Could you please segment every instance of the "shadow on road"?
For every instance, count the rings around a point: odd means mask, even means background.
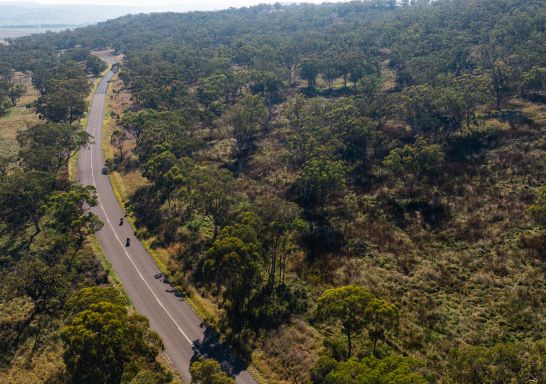
[[[226,345],[222,344],[216,332],[207,326],[204,331],[204,337],[203,341],[197,340],[194,341],[194,355],[191,360],[192,363],[201,357],[216,359],[221,365],[223,370],[229,374],[234,376],[246,369],[248,365],[231,353]]]
[[[212,328],[208,327],[205,323],[201,323],[201,326],[204,330],[204,334],[203,341],[199,340],[193,340],[194,347],[193,348],[194,352],[190,364],[202,357],[215,359],[220,363],[223,370],[230,375],[235,376],[246,369],[248,365],[241,359],[236,356],[230,351],[229,347],[222,343],[217,333]],[[161,273],[156,274],[153,278],[160,280],[168,287],[165,291],[173,294],[181,299],[185,299],[185,295],[172,287],[171,283],[168,278]]]

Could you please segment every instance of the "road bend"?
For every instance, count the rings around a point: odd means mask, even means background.
[[[128,222],[120,225],[120,218],[124,216],[124,212],[115,196],[108,177],[101,172],[105,164],[105,157],[102,149],[103,133],[102,127],[105,110],[108,84],[114,74],[110,70],[101,80],[93,97],[92,105],[88,115],[87,131],[92,137],[91,145],[81,151],[77,168],[78,181],[82,184],[95,186],[99,202],[93,210],[105,224],[97,234],[98,240],[114,271],[121,281],[135,309],[149,319],[151,328],[162,337],[167,357],[181,374],[186,382],[192,381],[189,371],[190,363],[201,354],[217,359],[225,369],[231,372],[239,384],[252,384],[256,383],[243,364],[218,341],[217,335],[204,324],[185,300],[177,295],[167,281],[163,278],[159,269],[140,241],[134,235],[134,230]],[[130,238],[130,246],[126,246],[126,238]]]

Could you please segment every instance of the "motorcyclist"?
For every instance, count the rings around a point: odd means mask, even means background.
[[[130,245],[130,238],[127,238],[126,241],[126,247],[129,247]]]

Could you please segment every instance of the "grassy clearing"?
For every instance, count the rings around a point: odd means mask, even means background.
[[[264,337],[262,345],[254,351],[252,356],[253,364],[259,372],[262,378],[267,376],[267,381],[259,381],[274,384],[281,384],[296,383],[300,384],[308,383],[308,372],[313,365],[319,352],[322,348],[321,341],[322,339],[317,331],[301,320],[296,319],[289,323],[281,326],[277,329],[271,331]]]
[[[523,114],[531,118],[535,124],[544,127],[546,126],[546,104],[532,103],[521,99],[517,99],[511,103],[520,108]]]
[[[48,344],[46,348],[37,352],[33,352],[34,342],[30,340],[21,347],[17,356],[11,363],[9,368],[4,370],[0,370],[0,382],[7,384],[32,384],[54,382],[59,382],[55,379],[64,372],[64,363],[62,357],[63,349],[62,344],[57,334],[49,338]]]
[[[7,114],[0,117],[0,157],[11,157],[17,154],[18,146],[16,139],[17,133],[24,130],[33,125],[37,124],[41,121],[32,108],[25,107],[36,100],[38,96],[38,92],[34,89],[30,83],[30,78],[26,78],[27,87],[25,95],[19,100],[16,106],[8,110]]]
[[[27,340],[21,345],[9,366],[0,369],[0,382],[13,384],[20,383],[42,383],[64,369],[64,364],[61,357],[62,353],[62,347],[57,333],[50,335],[45,335],[47,339],[47,347],[33,351],[36,344],[36,339],[31,339]],[[18,297],[10,301],[0,303],[0,324],[8,325],[23,321],[27,318],[32,309],[32,304],[29,298],[22,297]]]
[[[381,77],[383,80],[383,86],[385,90],[390,91],[396,88],[396,72],[389,68],[389,60],[386,60],[381,63]]]

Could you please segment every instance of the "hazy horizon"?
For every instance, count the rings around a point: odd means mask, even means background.
[[[319,4],[327,1],[324,0],[287,1],[265,0],[191,0],[187,1],[173,0],[162,0],[154,1],[152,6],[148,0],[117,0],[115,3],[110,0],[48,0],[16,1],[0,1],[0,6],[9,6],[29,8],[37,7],[74,6],[95,6],[98,8],[106,7],[111,8],[129,7],[128,13],[134,13],[134,11],[145,12],[156,12],[167,11],[182,12],[212,10],[219,10],[234,7],[238,8],[262,4],[266,4],[283,3],[287,4],[296,3],[312,3]],[[348,0],[331,0],[327,2],[339,2]]]
[[[58,31],[68,28],[75,28],[94,24],[130,14],[158,12],[169,12],[214,11],[233,7],[237,8],[265,4],[283,3],[281,4],[309,3],[320,4],[325,0],[286,1],[266,0],[191,0],[187,1],[171,0],[159,0],[150,5],[148,0],[119,0],[114,3],[112,0],[56,0],[4,1],[0,0],[0,44],[8,38],[14,38],[36,33],[42,33],[48,31]],[[339,2],[348,0],[332,0],[329,2]]]

